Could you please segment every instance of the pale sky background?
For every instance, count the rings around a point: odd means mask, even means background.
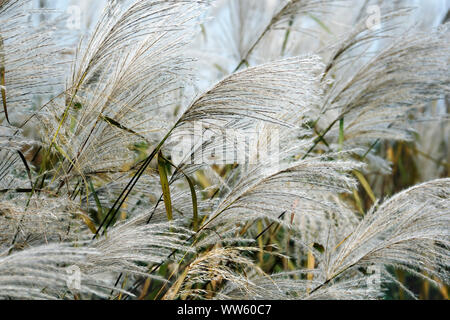
[[[82,35],[87,35],[89,30],[94,27],[106,4],[110,1],[115,1],[125,3],[133,2],[133,0],[33,0],[36,7],[43,4],[48,8],[54,9],[69,14],[75,11],[80,13],[80,29],[69,29],[69,34],[73,35],[77,38]],[[415,11],[416,19],[420,26],[426,29],[437,26],[441,23],[450,7],[450,0],[410,0],[403,3],[419,8]],[[215,13],[214,17],[227,16],[229,12],[226,11],[229,6],[219,6],[228,0],[215,0],[216,6],[223,9]],[[208,24],[211,34],[220,34],[221,32],[219,24],[214,23],[215,19],[212,23]],[[356,8],[363,5],[366,0],[352,0],[349,6],[351,8]],[[339,20],[339,14],[345,14],[345,9],[337,14],[336,20]],[[346,20],[347,16],[342,16],[342,24]],[[273,1],[275,6],[280,0],[266,0]],[[68,46],[75,47],[77,40]],[[236,63],[229,63],[229,66],[233,66]],[[219,61],[224,61],[222,56]],[[204,59],[210,62],[211,59]],[[206,80],[205,86],[209,83]],[[221,41],[219,37],[216,41]],[[378,1],[373,0],[374,4]],[[227,46],[227,43],[222,44]],[[202,48],[203,51],[207,48]],[[383,6],[381,10],[383,13]],[[239,0],[244,2],[245,0]]]
[[[93,24],[101,13],[102,9],[109,0],[34,0],[37,6],[44,1],[48,7],[66,11],[70,5],[71,6],[75,5],[80,7],[82,15],[82,23],[85,27]],[[411,5],[416,6],[420,8],[418,12],[436,17],[435,24],[439,23],[443,18],[449,9],[450,7],[450,0],[410,0]],[[127,0],[115,0],[118,1],[129,1]],[[357,0],[362,2],[364,0]]]

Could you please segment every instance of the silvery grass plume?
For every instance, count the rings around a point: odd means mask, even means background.
[[[61,23],[58,19],[44,23],[35,22],[40,13],[37,9],[33,14],[31,1],[5,0],[0,3],[1,34],[0,39],[0,75],[2,102],[2,117],[9,126],[13,123],[17,126],[23,121],[22,117],[32,110],[32,103],[38,99],[42,100],[52,94],[55,87],[61,90],[61,84],[63,80],[63,69],[64,61],[62,55],[62,49],[55,44],[55,39],[59,34],[54,28]]]
[[[385,297],[385,286],[392,283],[415,298],[415,294],[393,275],[391,269],[404,270],[441,288],[449,283],[449,179],[431,174],[430,181],[378,200],[364,174],[390,171],[390,158],[375,146],[381,141],[411,140],[410,121],[425,120],[419,111],[448,94],[448,24],[426,33],[415,28],[405,31],[401,23],[413,17],[406,0],[382,11],[379,30],[367,28],[364,12],[370,1],[348,16],[354,24],[331,31],[326,25],[336,9],[348,8],[352,0],[224,1],[155,0],[108,2],[91,35],[81,40],[73,55],[60,55],[49,28],[25,28],[30,1],[0,1],[0,73],[3,114],[0,131],[0,298],[26,299],[376,299]],[[198,38],[206,40],[216,34],[222,53],[197,52],[210,47]],[[204,57],[228,56],[225,67]],[[371,198],[371,208],[358,193],[362,187]],[[223,30],[223,17],[237,23]],[[69,68],[63,61],[69,57],[73,60]],[[445,112],[435,119],[445,122]],[[58,18],[50,21],[56,25],[63,21]]]
[[[133,145],[142,145],[153,146],[161,137],[169,124],[162,120],[175,109],[179,92],[185,86],[189,84],[188,58],[183,56],[182,49],[189,40],[192,25],[196,22],[196,18],[205,2],[199,1],[140,1],[119,13],[113,18],[109,17],[111,8],[107,8],[88,43],[80,49],[73,67],[73,73],[65,95],[47,106],[52,117],[43,117],[47,145],[60,149],[66,158],[57,183],[69,175],[84,176],[88,173],[113,173],[120,172],[126,164],[133,160],[129,152]]]
[[[0,207],[1,232],[0,241],[0,246],[4,248],[11,245],[15,247],[22,248],[32,245],[40,245],[52,242],[76,241],[86,233],[87,226],[82,220],[89,221],[89,216],[80,209],[78,205],[69,199],[63,198],[54,199],[50,196],[35,197],[26,208],[25,204],[27,200],[26,197],[15,197],[11,200],[4,199]]]
[[[265,299],[282,295],[284,299],[302,298],[307,299],[369,299],[378,298],[382,293],[381,284],[393,281],[398,283],[386,269],[386,266],[394,266],[424,277],[440,287],[442,283],[436,282],[433,277],[441,279],[444,283],[448,283],[449,212],[449,178],[433,181],[416,186],[402,192],[381,203],[376,204],[347,236],[327,235],[327,247],[323,253],[312,248],[312,252],[316,258],[317,269],[308,269],[274,274],[269,278],[262,276],[256,276],[248,280],[250,290],[266,293],[259,298]],[[232,298],[245,298],[247,293],[246,287],[237,287],[232,284],[223,291]],[[299,280],[302,273],[312,275],[311,279]],[[368,276],[375,270],[378,272],[373,280]],[[406,292],[415,297],[415,295],[400,284]],[[379,285],[378,291],[373,289],[373,284]]]
[[[432,33],[412,32],[403,34],[401,38],[396,38],[381,51],[372,58],[359,69],[344,74],[328,93],[322,112],[326,112],[336,109],[338,118],[344,118],[347,124],[344,129],[346,133],[346,140],[378,138],[382,137],[398,139],[402,137],[402,122],[410,109],[415,106],[421,106],[427,102],[439,99],[443,92],[448,91],[448,64],[441,64],[447,59],[450,48],[445,40],[448,35],[448,27],[446,25]],[[327,68],[331,69],[340,62],[340,58],[334,58]],[[341,47],[339,52],[333,56],[343,55]],[[358,91],[352,92],[353,87]],[[414,69],[409,67],[414,64]]]
[[[128,277],[149,276],[155,279],[166,281],[155,275],[148,275],[146,264],[156,264],[166,260],[170,252],[175,249],[185,252],[192,251],[185,243],[190,231],[179,226],[177,222],[171,223],[164,222],[147,225],[136,225],[133,219],[114,228],[108,236],[98,241],[88,241],[89,233],[78,232],[79,241],[70,242],[65,239],[55,240],[50,238],[50,234],[45,237],[45,245],[36,244],[32,234],[19,246],[2,245],[2,254],[0,258],[0,275],[2,291],[1,296],[5,298],[10,297],[24,299],[65,299],[69,296],[84,299],[91,297],[108,298],[116,294],[125,294],[133,296],[129,291],[114,287],[115,278],[120,273],[127,271]],[[72,270],[79,272],[78,285],[73,287],[69,283],[68,273]],[[39,224],[29,225],[30,221],[22,220],[21,234],[27,231],[24,227],[39,229]],[[45,230],[40,230],[43,235]]]

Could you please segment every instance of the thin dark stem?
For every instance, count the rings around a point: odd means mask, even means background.
[[[274,23],[278,21],[280,16],[282,16],[282,15],[291,3],[291,1],[290,1],[275,15],[274,15],[271,21],[260,35],[247,52],[238,65],[234,70],[233,73],[237,72],[243,65],[248,63],[248,59],[249,57],[260,42],[271,29],[273,27]]]
[[[160,150],[163,145],[181,121],[178,121],[171,129],[161,141],[158,145],[153,151],[146,159],[140,168],[122,191],[109,211],[98,228],[93,238],[93,240],[97,237],[101,229],[105,224],[109,217],[110,219],[103,231],[102,235],[104,235],[106,231],[109,227],[114,219],[114,218],[121,208],[129,195],[153,159]]]
[[[267,232],[276,222],[273,222],[268,226],[255,237],[255,240],[257,240]],[[278,218],[278,219],[282,219],[286,213],[288,211],[284,211]]]
[[[122,191],[118,198],[110,209],[98,228],[93,238],[94,239],[97,237],[101,229],[105,224],[107,220],[111,217],[102,234],[103,235],[106,231],[106,230],[110,225],[115,216],[122,206],[124,202],[150,163],[158,151],[155,149],[145,161],[137,172]]]
[[[311,147],[307,152],[302,158],[302,160],[306,159],[310,154],[317,146],[320,142],[320,141],[324,140],[325,136],[342,117],[343,116],[340,116],[329,125],[326,130],[315,139],[313,144]]]

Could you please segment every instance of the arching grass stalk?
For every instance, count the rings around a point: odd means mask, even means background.
[[[178,121],[169,131],[152,152],[145,160],[142,165],[132,178],[116,200],[99,226],[96,232],[93,237],[94,240],[98,235],[103,226],[106,225],[101,235],[104,235],[106,231],[109,227],[125,201],[153,159],[158,153],[161,149],[163,145],[177,127],[181,121]],[[105,225],[108,220],[109,218],[109,222]]]

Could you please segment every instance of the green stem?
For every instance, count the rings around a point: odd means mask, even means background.
[[[161,149],[163,145],[181,121],[178,121],[160,142],[150,155],[146,159],[141,167],[136,173],[124,189],[115,202],[107,214],[98,228],[93,238],[93,240],[97,237],[101,229],[105,224],[109,217],[112,217],[106,225],[102,235],[104,235],[106,231],[109,227],[114,219],[114,218],[121,208],[123,204],[133,189],[142,175],[150,164],[153,159],[158,153]]]

